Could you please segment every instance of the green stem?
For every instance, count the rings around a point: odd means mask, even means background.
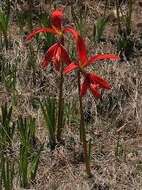
[[[83,107],[82,98],[80,94],[81,86],[81,82],[80,71],[78,71],[78,91],[79,95],[80,111],[80,139],[83,145],[83,149],[84,159],[86,166],[86,172],[89,178],[90,177],[92,176],[90,166],[90,162],[87,148],[86,133],[84,119],[83,111]]]
[[[57,133],[57,138],[58,142],[61,142],[61,136],[63,128],[63,106],[64,102],[63,97],[63,84],[64,80],[63,75],[63,61],[61,64],[60,77],[59,92],[59,97],[58,102],[59,100],[58,105],[58,118]]]

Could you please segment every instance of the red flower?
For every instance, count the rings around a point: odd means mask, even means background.
[[[83,39],[78,34],[77,41],[77,46],[78,60],[75,62],[70,63],[64,70],[64,73],[69,73],[74,70],[79,69],[85,78],[83,83],[81,87],[81,91],[80,92],[81,96],[84,96],[89,88],[89,90],[90,90],[95,97],[100,97],[101,95],[99,91],[100,88],[106,89],[110,89],[111,87],[109,83],[105,80],[98,76],[94,73],[86,73],[84,69],[84,67],[86,67],[91,64],[99,60],[109,59],[110,60],[115,61],[120,59],[119,56],[112,54],[99,54],[89,57],[87,57],[87,52],[85,44]]]
[[[54,10],[51,15],[51,19],[52,25],[60,30],[61,30],[62,21],[64,16],[63,11],[63,9],[56,9],[58,10]]]
[[[64,9],[55,9],[51,14],[51,22],[52,24],[50,28],[39,28],[34,30],[27,36],[26,41],[29,41],[33,39],[37,34],[42,33],[51,33],[60,37],[60,40],[63,40],[63,37],[64,33],[71,33],[73,37],[77,40],[78,34],[78,32],[71,27],[64,27],[62,26],[63,20],[63,15],[64,17],[63,10]],[[52,62],[54,65],[56,70],[58,71],[60,70],[60,66],[61,62],[63,62],[67,64],[69,64],[71,63],[70,59],[66,50],[61,44],[62,43],[56,43],[50,47],[47,51],[44,56],[41,64],[43,67],[47,67],[49,62]]]
[[[88,58],[87,56],[87,52],[84,41],[80,36],[78,36],[77,41],[77,47],[78,59],[77,63],[72,63],[69,65],[64,69],[64,73],[70,73],[72,71],[78,69],[76,68],[80,68],[81,70],[85,67],[99,60],[104,60],[108,59],[112,61],[115,61],[120,59],[119,56],[112,54],[99,54],[92,56]]]
[[[70,64],[71,62],[67,52],[65,48],[60,43],[56,43],[50,47],[47,51],[43,58],[41,65],[44,67],[47,67],[49,62],[52,62],[55,67],[55,68],[58,72],[60,69],[60,64],[63,62],[67,64]]]
[[[29,41],[33,39],[37,34],[42,33],[51,33],[55,35],[57,35],[61,37],[66,33],[70,33],[75,39],[77,39],[78,33],[76,30],[69,26],[64,26],[62,25],[63,21],[63,15],[64,17],[63,10],[64,9],[58,9],[54,10],[51,14],[51,23],[52,23],[51,27],[47,28],[46,27],[40,28],[34,30],[26,37],[26,41]]]
[[[95,97],[100,97],[101,95],[99,91],[100,88],[106,89],[110,89],[111,87],[111,86],[107,81],[103,79],[99,76],[98,76],[94,73],[85,73],[84,76],[85,78],[83,83],[81,87],[80,95],[83,96],[86,94],[88,89],[90,90]]]

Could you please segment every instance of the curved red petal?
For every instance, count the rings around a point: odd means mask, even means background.
[[[59,63],[60,62],[62,57],[61,54],[62,53],[60,45],[58,43],[56,51],[55,50],[53,59],[57,62]]]
[[[61,26],[64,14],[63,11],[63,9],[58,9],[54,10],[51,14],[51,21],[54,27],[59,28],[57,29],[61,29]]]
[[[66,33],[68,32],[71,33],[76,42],[77,47],[77,51],[79,59],[81,63],[81,65],[82,65],[86,64],[88,59],[87,56],[87,52],[84,40],[83,39],[80,35],[79,32],[74,29],[75,28],[70,27],[66,27],[63,32]]]
[[[98,91],[98,86],[96,85],[92,85],[91,83],[90,88],[91,93],[92,91],[93,96],[98,97],[98,98],[102,96],[101,95]]]
[[[77,31],[72,27],[65,27],[63,31],[63,33],[70,33],[75,40],[77,40],[79,35],[79,32]]]
[[[65,63],[69,65],[71,62],[69,55],[67,51],[64,46],[63,47],[60,43],[61,53],[61,60]]]
[[[84,41],[81,36],[78,36],[77,43],[77,50],[80,61],[82,66],[86,64],[88,62],[87,58],[88,60],[87,56],[87,52],[86,47]]]
[[[93,84],[97,84],[102,88],[107,89],[111,89],[111,85],[105,80],[99,76],[98,76],[95,74],[90,74],[89,77],[91,83]]]
[[[53,44],[50,48],[49,48],[45,54],[41,63],[42,68],[43,67],[47,67],[49,62],[50,61],[51,61],[54,56],[56,51],[57,51],[58,45],[58,43]]]
[[[54,29],[50,28],[39,28],[34,30],[29,34],[28,34],[25,40],[27,41],[31,41],[33,38],[34,37],[38,34],[41,33],[50,33],[57,34],[57,33]]]
[[[94,56],[91,56],[88,61],[87,65],[92,64],[97,61],[100,60],[104,60],[108,59],[112,61],[116,61],[120,60],[120,57],[118,55],[110,54],[98,54]]]
[[[72,72],[72,71],[77,69],[79,66],[78,65],[74,63],[70,63],[67,67],[66,66],[63,72],[65,74]]]
[[[60,66],[61,54],[61,50],[59,44],[60,43],[57,43],[54,49],[52,57],[51,56],[51,61],[55,68],[55,70],[59,71],[60,70]]]
[[[52,58],[53,62],[55,66],[55,69],[59,71],[60,68],[60,65],[62,62],[68,64],[68,66],[71,62],[71,61],[67,52],[65,48],[64,49],[64,45],[63,47],[59,42],[57,45],[56,51],[55,49],[54,54]],[[59,66],[57,66],[58,64]]]
[[[84,96],[87,92],[89,85],[87,81],[85,80],[82,85],[81,87],[80,94],[82,96]]]

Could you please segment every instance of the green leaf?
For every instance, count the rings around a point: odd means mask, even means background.
[[[94,33],[93,31],[94,35],[94,38],[95,42],[98,42],[96,43],[100,42],[101,39],[106,26],[108,22],[108,19],[106,18],[100,17],[102,18],[97,19],[94,29]]]
[[[46,101],[42,102],[39,100],[40,105],[43,115],[46,125],[46,126],[48,130],[49,136],[49,142],[52,148],[53,147],[54,147],[56,143],[56,133],[55,135],[56,131],[56,100],[54,98],[50,98],[50,96]]]

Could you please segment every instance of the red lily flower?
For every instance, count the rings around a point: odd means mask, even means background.
[[[82,36],[78,36],[77,41],[77,46],[78,58],[77,62],[73,62],[68,65],[64,70],[64,73],[69,73],[74,70],[79,69],[85,78],[85,79],[81,87],[81,91],[80,92],[81,96],[84,96],[89,88],[90,92],[91,91],[94,96],[99,97],[101,96],[99,92],[100,87],[101,88],[106,89],[110,89],[111,87],[109,83],[105,80],[98,76],[94,73],[87,73],[84,71],[84,67],[86,67],[91,64],[99,60],[109,59],[110,60],[115,61],[120,59],[119,56],[112,54],[99,54],[92,56],[88,58],[87,56],[87,52],[86,47],[84,41],[81,37]]]
[[[43,67],[47,67],[49,62],[52,62],[54,65],[56,70],[59,71],[60,69],[60,64],[63,62],[67,64],[70,64],[71,62],[68,54],[65,48],[60,43],[56,43],[50,47],[45,54],[42,61],[41,66]]]
[[[94,73],[85,73],[84,75],[85,79],[81,87],[80,95],[83,96],[86,94],[88,89],[90,90],[95,97],[100,97],[101,95],[99,91],[100,88],[106,89],[110,89],[111,87],[111,86],[107,81],[103,79],[99,76],[98,76]]]
[[[58,9],[54,11],[53,11],[51,15],[51,21],[54,27],[59,28],[57,29],[61,30],[62,21],[64,16],[63,13],[63,9]]]
[[[71,33],[72,36],[76,39],[77,39],[78,33],[76,30],[69,26],[64,26],[62,25],[63,21],[63,15],[64,17],[63,10],[64,9],[58,9],[54,10],[51,14],[51,23],[52,23],[51,27],[47,28],[46,27],[40,28],[34,30],[26,37],[26,41],[31,41],[37,34],[42,33],[53,33],[51,34],[56,35],[60,37],[64,37],[62,36],[66,33]]]
[[[72,71],[77,69],[78,68],[82,70],[85,67],[99,60],[104,60],[109,59],[107,60],[115,61],[120,59],[119,56],[112,54],[98,54],[93,56],[87,57],[87,52],[84,41],[83,40],[80,36],[78,36],[77,41],[77,47],[78,57],[78,61],[77,63],[73,63],[73,62],[64,69],[64,73],[70,73]]]

